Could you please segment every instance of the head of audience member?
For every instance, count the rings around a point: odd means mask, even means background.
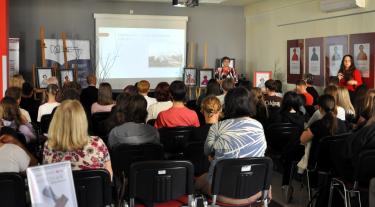
[[[355,92],[354,99],[352,103],[354,106],[356,114],[359,115],[364,111],[364,105],[365,99],[367,95],[368,90],[365,85],[358,86]]]
[[[212,96],[212,95],[204,98],[201,104],[201,111],[204,116],[206,124],[213,124],[218,122],[221,114],[222,109],[220,101],[216,96]]]
[[[239,81],[238,83],[238,87],[243,87],[247,89],[249,92],[252,88],[252,83],[249,81]]]
[[[64,82],[63,89],[63,90],[69,88],[71,88],[76,89],[80,94],[81,90],[81,85],[76,81],[70,81],[65,83]]]
[[[5,92],[5,96],[8,97],[10,97],[14,99],[15,100],[16,100],[17,105],[19,105],[21,101],[22,91],[22,89],[18,87],[9,87]]]
[[[222,83],[222,88],[224,92],[225,95],[229,90],[234,88],[235,87],[235,83],[234,79],[230,78],[226,78]]]
[[[309,88],[313,83],[313,75],[309,73],[307,73],[303,75],[303,79],[306,83]]]
[[[364,107],[363,112],[369,117],[375,117],[375,89],[371,89],[367,91],[366,96],[364,102]]]
[[[332,76],[328,78],[330,79],[329,80],[328,85],[332,85],[337,86],[339,85],[339,78],[336,76]]]
[[[171,96],[172,100],[174,103],[179,102],[184,102],[185,100],[187,90],[185,85],[184,82],[176,80],[177,81],[173,81],[169,87],[169,89]]]
[[[259,102],[264,103],[264,98],[263,94],[262,89],[258,87],[255,87],[251,89],[250,92],[254,99],[256,104],[258,105]]]
[[[307,93],[307,85],[305,81],[303,80],[298,80],[296,83],[296,91],[298,94],[302,94]]]
[[[4,120],[14,122],[17,128],[23,123],[21,113],[17,104],[17,102],[14,98],[10,97],[4,97],[1,101],[1,106],[3,110],[3,118]]]
[[[337,127],[336,110],[336,103],[334,97],[330,96],[332,95],[325,94],[321,96],[320,95],[318,102],[320,112],[323,116],[323,118],[321,119],[323,123],[329,131],[330,135],[334,135],[336,131]]]
[[[155,89],[155,97],[158,102],[165,102],[170,101],[169,84],[166,82],[159,82]]]
[[[355,115],[355,110],[351,102],[348,90],[346,87],[340,86],[336,89],[338,89],[337,100],[337,105],[343,107],[345,109],[346,113],[350,112],[353,115]]]
[[[138,82],[136,87],[137,87],[139,93],[144,96],[147,96],[148,93],[150,88],[150,83],[146,80],[142,80]]]
[[[348,81],[353,79],[353,73],[356,68],[353,57],[350,55],[348,54],[343,57],[338,73],[342,73],[344,75],[344,79]]]
[[[243,117],[250,117],[256,114],[256,109],[255,104],[250,95],[250,93],[247,89],[240,87],[238,88],[234,88],[228,91],[228,92],[225,97],[224,102],[225,105],[224,116],[227,119],[233,119]]]
[[[124,123],[125,121],[125,110],[129,102],[129,99],[131,95],[127,93],[120,93],[116,98],[116,105],[112,108],[112,112],[110,116],[110,122],[112,122],[112,124],[110,124],[112,128],[119,125]]]
[[[258,87],[255,87],[250,90],[250,94],[252,97],[252,98],[254,101],[256,108],[257,113],[255,114],[258,119],[266,118],[265,119],[269,116],[269,115],[266,103],[264,98],[262,89]]]
[[[87,82],[89,86],[96,86],[97,80],[96,76],[92,74],[91,74],[87,76]]]
[[[297,112],[301,112],[300,109],[302,105],[303,107],[303,103],[299,95],[294,91],[289,91],[284,94],[281,104],[280,111],[281,112],[289,112],[293,111]]]
[[[129,98],[127,106],[125,108],[125,122],[145,123],[146,122],[147,114],[147,102],[143,95],[137,94],[135,95],[131,95]]]
[[[80,95],[79,91],[75,90],[77,89],[71,88],[67,88],[63,90],[62,91],[61,95],[60,99],[61,98],[60,102],[62,102],[66,100],[80,100]]]
[[[58,93],[59,89],[57,85],[53,84],[49,84],[46,88],[45,95],[46,100],[43,102],[48,102],[52,103],[56,102],[56,97]]]
[[[124,90],[124,93],[128,93],[129,95],[133,95],[138,94],[138,88],[136,86],[132,85],[128,85],[124,88],[123,92]]]
[[[208,82],[206,89],[206,96],[213,95],[213,96],[217,96],[221,94],[221,90],[220,85],[217,81],[216,79],[210,79]]]
[[[109,105],[114,104],[114,101],[112,97],[112,88],[110,84],[106,82],[101,82],[103,83],[100,83],[98,91],[98,99],[97,103],[100,105]]]
[[[51,122],[48,132],[49,137],[48,142],[48,146],[52,149],[59,151],[70,151],[81,150],[87,144],[89,140],[88,132],[88,125],[86,115],[84,110],[82,106],[79,101],[75,100],[64,100],[61,104],[56,110]]]
[[[277,85],[275,81],[275,80],[270,79],[265,82],[266,93],[270,96],[275,96],[275,94],[277,90]]]
[[[54,84],[58,86],[59,84],[58,79],[54,76],[51,77],[47,79],[47,84]]]
[[[225,67],[229,67],[230,62],[230,58],[226,56],[224,57],[223,57],[221,61],[224,68]]]
[[[277,93],[282,93],[282,82],[279,80],[275,80],[276,90]]]
[[[28,98],[32,97],[34,94],[34,89],[32,85],[28,82],[24,82],[22,86],[22,96]]]
[[[9,83],[9,87],[13,87],[22,88],[23,84],[25,81],[22,75],[21,74],[18,74],[14,75],[14,76],[10,78]]]
[[[338,96],[338,90],[337,86],[331,85],[327,86],[324,90],[324,94],[331,95],[335,100],[335,102],[337,102]]]

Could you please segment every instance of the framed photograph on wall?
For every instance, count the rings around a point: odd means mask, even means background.
[[[75,79],[74,70],[74,69],[63,69],[59,70],[59,80],[61,87],[65,84],[69,82],[77,80]]]
[[[35,79],[37,80],[36,83],[37,84],[36,87],[39,88],[43,89],[47,87],[48,85],[48,78],[49,78],[53,76],[53,68],[36,68],[36,75]]]
[[[253,83],[255,88],[256,87],[263,89],[265,88],[265,82],[270,79],[272,79],[272,72],[270,71],[265,71],[267,72],[261,71],[262,72],[258,71],[260,72],[254,72],[254,78]]]
[[[183,79],[186,86],[196,86],[197,84],[197,69],[195,68],[185,68],[184,70]]]
[[[200,69],[199,72],[199,87],[203,87],[201,88],[207,87],[208,81],[213,78],[214,78],[213,71],[213,69]]]

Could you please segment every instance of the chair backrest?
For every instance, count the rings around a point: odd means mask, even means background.
[[[188,141],[192,135],[192,133],[193,127],[177,127],[173,128],[163,128],[159,129],[160,139],[160,140],[164,147],[165,152],[174,153],[182,153],[185,146]]]
[[[121,144],[117,146],[110,150],[112,166],[115,173],[119,173],[124,172],[126,176],[128,176],[130,167],[133,163],[142,161],[161,160],[163,159],[164,154],[162,145],[156,144],[146,143],[148,144],[137,145]]]
[[[183,195],[187,195],[191,198],[194,191],[193,182],[194,169],[192,164],[187,161],[148,161],[144,162],[140,162],[132,164],[130,170],[129,185],[130,207],[134,206],[134,197],[146,203],[158,203],[177,199]]]
[[[53,116],[52,114],[46,114],[42,116],[41,119],[40,125],[42,134],[44,133],[48,133],[49,126],[52,120]]]
[[[369,182],[375,175],[375,164],[374,166],[375,160],[375,149],[370,149],[372,150],[366,150],[362,152],[359,154],[359,158],[354,170],[354,179],[359,185],[368,187]]]
[[[301,133],[299,128],[295,125],[291,123],[277,123],[269,125],[269,126],[265,132],[267,143],[268,146],[271,153],[279,154],[282,153],[285,148],[288,144],[290,144],[295,141],[299,140],[300,134]]]
[[[0,192],[1,206],[14,207],[26,207],[26,192],[24,179],[20,174],[16,173],[0,173]]]
[[[212,183],[212,194],[216,196],[216,195],[220,195],[236,199],[242,199],[247,198],[261,191],[263,192],[263,198],[266,198],[268,195],[268,191],[270,187],[272,176],[273,163],[271,159],[267,157],[256,157],[252,158],[230,159],[224,159],[219,161],[215,166]]]
[[[112,204],[112,199],[111,180],[110,175],[107,170],[101,169],[96,169],[94,170],[85,170],[73,171],[73,176],[78,205],[78,206],[83,207],[101,207]]]
[[[208,171],[210,165],[207,157],[204,153],[204,146],[205,142],[203,141],[198,141],[196,142],[189,142],[185,147],[183,154],[183,159],[185,160],[189,160],[194,166],[194,176],[198,176]]]

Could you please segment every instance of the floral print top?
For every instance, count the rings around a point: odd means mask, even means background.
[[[48,147],[48,139],[44,145],[43,156],[43,164],[54,163],[64,161],[71,161],[72,170],[98,169],[105,167],[105,162],[110,161],[110,156],[107,148],[104,142],[98,137],[90,137],[89,142],[84,146],[82,150],[70,151],[57,151]]]

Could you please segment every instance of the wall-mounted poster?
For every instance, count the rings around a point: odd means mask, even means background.
[[[326,69],[325,68],[326,81],[324,82],[328,83],[331,76],[332,77],[337,77],[338,72],[340,68],[343,56],[344,56],[349,53],[348,52],[348,37],[347,35],[344,35],[340,36],[336,36],[326,37],[324,43],[325,41],[325,55],[326,65],[325,63]]]
[[[343,49],[343,45],[331,45],[329,46],[330,70],[330,76],[336,76],[340,68],[341,64],[342,58],[344,55]]]
[[[324,86],[324,76],[325,76],[323,68],[324,68],[324,61],[322,57],[323,57],[324,52],[322,48],[323,48],[323,38],[310,38],[305,40],[305,50],[306,55],[305,58],[306,68],[305,73],[309,73],[313,75],[314,81],[314,85],[320,86]]]
[[[264,90],[265,88],[265,82],[270,79],[272,78],[272,72],[254,72],[254,87],[256,87],[260,88]]]
[[[287,43],[287,82],[291,84],[295,84],[297,80],[301,79],[302,78],[304,62],[304,40],[302,39],[298,39],[294,40],[288,40]]]
[[[354,58],[356,67],[361,71],[362,77],[367,78],[368,78],[370,74],[369,75],[370,59],[369,61],[370,53],[370,43],[366,43],[362,44],[354,44]]]
[[[374,68],[375,40],[375,33],[364,33],[362,34],[354,34],[350,35],[350,53],[353,57],[356,66],[361,72],[363,82],[366,84],[367,88],[374,88]]]

